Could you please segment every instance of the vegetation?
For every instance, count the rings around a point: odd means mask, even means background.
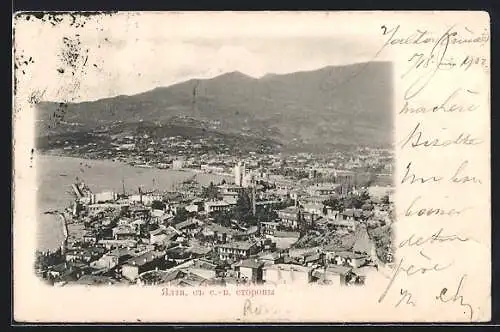
[[[209,186],[205,187],[202,188],[202,192],[201,197],[207,199],[211,200],[214,199],[218,199],[219,197],[219,193],[217,187],[212,183],[214,182],[210,182]]]
[[[176,213],[173,219],[174,224],[176,224],[187,220],[189,216],[189,214],[187,210],[184,207],[180,207],[176,209]]]
[[[156,200],[154,200],[151,204],[152,209],[163,210],[165,209],[166,205],[164,202]]]

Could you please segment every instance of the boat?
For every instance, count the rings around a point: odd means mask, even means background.
[[[68,175],[66,174],[59,174],[59,176],[66,177]]]

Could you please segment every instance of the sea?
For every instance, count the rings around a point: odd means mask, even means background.
[[[230,180],[230,176],[195,172],[191,170],[177,170],[135,167],[120,162],[108,160],[92,160],[43,154],[35,156],[35,162],[37,173],[37,235],[37,249],[42,251],[58,249],[64,238],[62,220],[58,215],[44,213],[48,211],[61,210],[68,207],[73,198],[71,185],[77,181],[84,181],[94,193],[105,191],[123,192],[123,185],[127,193],[137,193],[139,186],[142,191],[155,190],[173,190],[177,184],[194,176],[196,181],[201,185],[207,185],[211,182],[218,183],[223,179]]]

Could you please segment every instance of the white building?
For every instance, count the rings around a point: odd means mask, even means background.
[[[300,284],[304,285],[310,283],[312,278],[312,268],[298,265],[286,264],[274,264],[274,265],[263,266],[263,280],[270,283],[277,284]]]
[[[245,164],[241,162],[238,162],[238,163],[234,168],[235,184],[238,186],[243,186],[244,179],[246,172],[245,168]]]
[[[183,168],[184,166],[184,161],[182,160],[174,160],[172,163],[172,169],[177,170],[179,170]]]
[[[218,212],[223,211],[227,211],[231,208],[231,204],[225,201],[208,201],[204,203],[204,208],[206,213]]]
[[[99,192],[101,193],[91,194],[92,199],[92,203],[101,203],[114,201],[118,198],[116,193],[112,192]]]

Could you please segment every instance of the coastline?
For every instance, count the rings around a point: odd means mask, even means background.
[[[63,212],[74,198],[69,192],[71,184],[78,178],[84,181],[93,192],[109,191],[122,192],[124,182],[127,192],[133,193],[140,187],[144,190],[156,190],[175,191],[176,186],[183,181],[194,176],[196,181],[201,185],[207,185],[211,182],[217,183],[223,179],[231,181],[229,176],[206,173],[200,170],[190,169],[179,170],[135,167],[122,162],[105,159],[87,159],[62,155],[54,153],[37,153],[34,157],[37,170],[37,239],[36,250],[47,251],[57,250],[64,241],[72,238],[83,232],[82,227],[77,223],[73,223],[69,220],[64,221],[55,214]],[[63,225],[58,224],[63,221]],[[54,212],[49,214],[45,212]]]
[[[62,226],[64,238],[62,245],[63,246],[65,246],[68,239],[69,234],[68,229],[68,225],[66,215],[65,217],[64,212],[60,212],[57,214],[61,217],[62,221]]]
[[[80,161],[92,162],[103,163],[111,163],[116,164],[120,166],[124,166],[129,167],[140,170],[149,169],[153,170],[173,172],[186,173],[190,173],[194,175],[200,174],[209,176],[210,175],[218,176],[223,177],[233,177],[233,173],[207,173],[200,169],[188,168],[177,169],[167,168],[153,167],[155,166],[147,167],[142,167],[139,165],[131,165],[126,162],[118,160],[103,158],[104,159],[87,158],[80,156],[74,156],[66,155],[52,150],[43,152],[38,151],[36,155],[38,157],[55,157],[75,160]]]

